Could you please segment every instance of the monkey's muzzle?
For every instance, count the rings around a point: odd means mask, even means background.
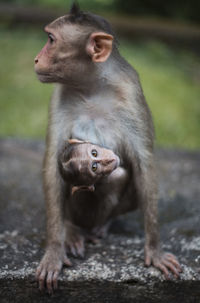
[[[74,195],[75,192],[81,191],[85,191],[94,192],[95,190],[95,189],[94,185],[91,185],[87,186],[73,186],[71,190],[71,194]]]

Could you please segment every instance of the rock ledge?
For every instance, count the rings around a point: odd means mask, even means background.
[[[200,194],[200,152],[157,150],[157,158],[160,186],[160,204],[159,208],[161,236],[164,249],[175,253],[181,262],[183,269],[180,279],[165,280],[158,270],[151,268],[145,268],[143,264],[143,249],[144,239],[141,216],[138,212],[125,215],[116,220],[107,239],[103,240],[96,245],[88,244],[86,248],[86,255],[84,260],[70,258],[73,264],[72,268],[64,268],[59,281],[59,289],[51,296],[45,293],[40,293],[34,278],[35,269],[44,251],[45,234],[44,230],[45,220],[41,176],[42,159],[44,151],[44,144],[39,141],[33,141],[7,138],[0,140],[0,258],[0,288],[1,302],[62,302],[93,302],[98,303],[127,302],[170,302],[199,303],[200,299],[200,210],[199,198]]]

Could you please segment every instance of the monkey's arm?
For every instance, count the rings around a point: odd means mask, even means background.
[[[62,182],[58,170],[56,158],[55,154],[50,152],[49,148],[47,148],[44,164],[44,190],[46,203],[47,235],[47,244],[46,251],[38,267],[36,272],[36,276],[39,282],[40,289],[44,288],[46,282],[47,289],[51,293],[53,289],[57,289],[57,279],[60,272],[63,264],[70,265],[70,262],[67,257],[65,251],[64,243],[65,239],[65,229],[63,217],[62,192]]]
[[[171,270],[174,276],[178,277],[180,272],[181,272],[181,268],[175,256],[169,253],[164,253],[160,248],[158,226],[158,213],[157,200],[158,202],[157,177],[155,172],[154,161],[152,157],[149,162],[145,165],[140,167],[140,172],[137,177],[137,187],[138,197],[140,201],[144,217],[145,237],[145,265],[148,266],[152,265],[160,269],[164,274],[166,278],[169,278],[169,270]]]

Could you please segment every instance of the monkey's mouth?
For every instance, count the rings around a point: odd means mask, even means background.
[[[51,75],[49,73],[41,72],[40,72],[36,70],[36,72],[38,79],[42,82],[47,81],[52,79]]]
[[[86,185],[81,185],[79,186],[73,186],[71,190],[71,194],[74,195],[75,192],[85,191],[94,192],[95,190],[95,189],[94,185],[84,186]]]

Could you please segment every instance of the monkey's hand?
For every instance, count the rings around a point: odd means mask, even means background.
[[[38,280],[39,284],[39,288],[40,290],[44,290],[46,284],[47,289],[50,294],[54,291],[53,290],[57,289],[58,284],[57,282],[58,276],[60,272],[63,265],[64,264],[71,267],[71,263],[67,257],[67,256],[64,249],[50,246],[46,251],[36,271],[36,279]]]
[[[181,267],[177,259],[173,254],[169,253],[160,252],[158,249],[152,249],[148,247],[146,248],[145,249],[145,265],[149,267],[151,265],[161,270],[164,274],[166,279],[169,279],[169,270],[171,270],[171,271],[176,278],[178,278],[180,274],[181,270]]]

